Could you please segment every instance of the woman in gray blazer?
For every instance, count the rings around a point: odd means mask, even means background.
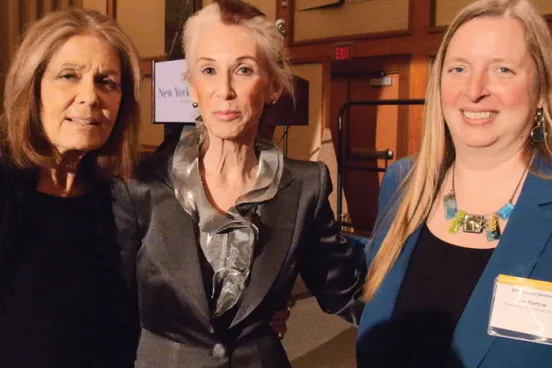
[[[365,272],[363,257],[355,255],[351,246],[340,239],[328,200],[331,184],[327,168],[321,163],[286,160],[277,147],[258,138],[259,122],[265,106],[275,103],[283,92],[293,95],[292,76],[285,53],[283,38],[276,28],[259,10],[238,0],[216,2],[192,16],[185,25],[183,44],[189,67],[187,77],[193,102],[199,107],[203,123],[196,131],[182,138],[170,155],[160,154],[143,163],[135,180],[117,187],[114,211],[120,234],[126,276],[137,291],[142,329],[137,356],[137,367],[161,368],[240,367],[291,367],[277,334],[270,329],[270,321],[275,312],[285,307],[298,272],[325,312],[341,314],[355,322],[353,306],[361,293]]]

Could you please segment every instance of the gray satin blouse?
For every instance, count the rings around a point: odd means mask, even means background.
[[[212,267],[214,272],[212,283],[211,299],[215,302],[214,316],[220,316],[236,305],[247,283],[253,259],[253,252],[259,236],[258,217],[258,204],[271,199],[276,195],[283,170],[283,156],[277,147],[269,143],[256,142],[256,149],[259,161],[257,176],[252,189],[238,198],[237,203],[224,214],[220,213],[211,204],[206,195],[199,170],[199,151],[206,135],[205,127],[201,126],[192,133],[182,138],[177,147],[172,161],[171,174],[175,189],[175,195],[185,211],[192,217],[199,229],[199,242],[206,259]]]

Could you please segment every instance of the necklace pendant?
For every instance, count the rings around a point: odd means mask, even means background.
[[[514,206],[509,202],[508,202],[503,206],[501,207],[499,211],[497,211],[496,215],[497,215],[503,220],[508,220],[514,208]]]
[[[462,230],[467,233],[481,233],[483,230],[485,226],[484,222],[485,222],[484,216],[480,215],[471,214],[467,214],[465,217]]]
[[[457,205],[455,195],[452,191],[443,197],[443,202],[445,214],[446,219],[449,220],[453,218],[454,218],[458,211],[457,210]]]
[[[490,214],[486,220],[486,232],[487,240],[490,241],[495,241],[499,239],[501,235],[497,214],[493,213],[491,214]]]
[[[454,217],[449,228],[449,233],[453,234],[457,233],[459,229],[462,225],[464,221],[464,219],[466,215],[466,211],[462,210],[461,209]]]

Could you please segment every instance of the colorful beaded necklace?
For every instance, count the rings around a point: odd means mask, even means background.
[[[505,204],[496,212],[487,215],[471,214],[464,210],[458,211],[455,193],[454,179],[455,167],[453,163],[452,172],[452,187],[450,192],[443,197],[443,201],[446,219],[452,221],[448,231],[453,234],[457,233],[460,228],[466,233],[481,233],[485,229],[487,241],[494,241],[500,239],[501,234],[498,219],[506,220],[509,219],[514,208],[513,200],[530,165],[528,165],[518,182],[512,195],[506,204]]]

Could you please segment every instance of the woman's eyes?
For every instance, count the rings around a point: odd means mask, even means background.
[[[501,73],[513,73],[513,72],[510,68],[504,67],[500,67],[496,69],[498,70],[496,71],[499,71]]]
[[[253,68],[246,66],[242,66],[238,68],[238,74],[249,75],[253,74],[254,71]]]
[[[202,69],[202,73],[205,74],[206,74],[210,75],[215,73],[215,69],[211,67],[206,67]]]
[[[115,90],[120,88],[120,83],[108,76],[99,75],[99,76],[94,77],[94,83],[111,90]],[[80,81],[81,77],[78,73],[74,72],[64,72],[59,74],[57,78],[64,81],[75,82]]]
[[[250,75],[254,74],[254,69],[248,66],[241,66],[236,69],[235,73],[241,75]],[[211,67],[206,67],[202,69],[201,70],[202,74],[211,75],[217,74],[215,68]]]
[[[448,72],[451,73],[461,73],[466,70],[462,67],[452,67],[448,69]]]
[[[99,79],[97,83],[99,83],[105,86],[110,89],[115,90],[120,88],[120,83],[117,82],[117,81],[106,78],[102,79]]]
[[[60,79],[67,80],[77,79],[77,77],[76,73],[61,73],[58,78]]]
[[[501,74],[514,74],[513,70],[507,67],[499,67],[492,69],[492,70],[497,72]],[[461,67],[450,67],[446,70],[450,73],[456,74],[465,72],[466,70],[465,68]]]

